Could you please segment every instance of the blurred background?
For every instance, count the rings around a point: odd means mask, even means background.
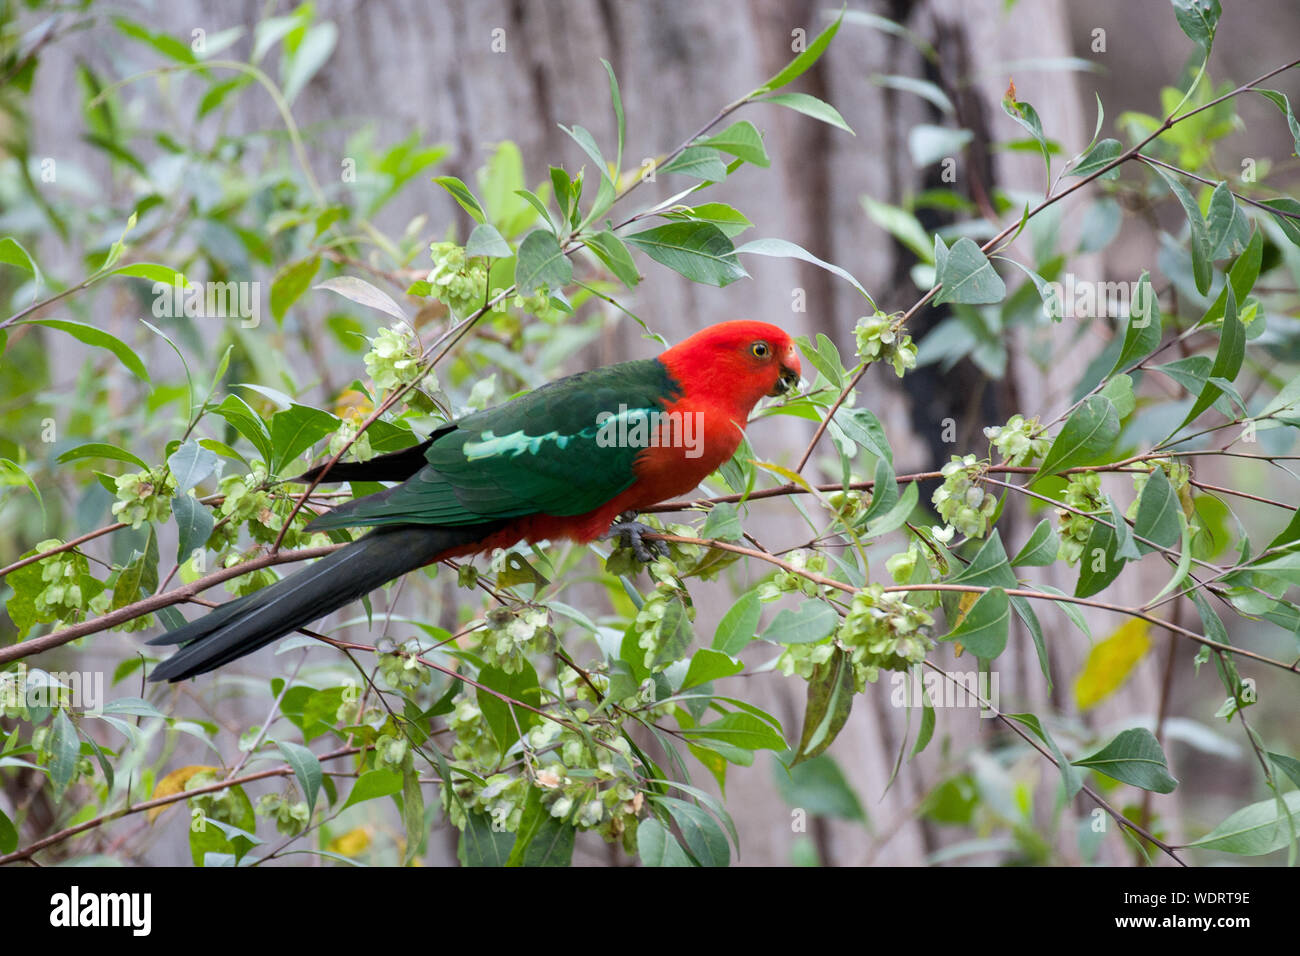
[[[208,78],[166,72],[133,81],[91,108],[86,104],[109,85],[169,62],[158,46],[114,28],[118,15],[189,48],[201,31],[215,58],[250,59],[256,23],[303,9],[280,2],[30,4],[3,1],[0,23],[37,65],[17,61],[0,94],[0,234],[19,236],[46,273],[72,283],[117,237],[140,200],[155,196],[133,235],[133,254],[203,277],[261,280],[265,289],[291,256],[288,225],[309,173],[326,201],[365,211],[376,232],[403,249],[467,231],[472,221],[429,176],[454,175],[473,185],[486,163],[514,161],[501,142],[516,143],[526,184],[544,182],[548,165],[587,161],[559,124],[582,124],[603,144],[615,137],[602,57],[617,73],[629,123],[624,168],[668,151],[777,69],[834,15],[824,3],[567,0],[552,3],[385,0],[310,3],[295,55],[271,48],[260,62],[284,89],[284,103],[235,73]],[[1042,160],[999,106],[1008,84],[1036,108],[1063,161],[1089,143],[1101,99],[1110,136],[1126,111],[1161,114],[1160,90],[1182,79],[1194,52],[1164,0],[900,0],[855,1],[829,53],[795,85],[835,105],[856,136],[791,111],[750,107],[745,115],[763,131],[772,169],[744,168],[716,191],[754,221],[752,236],[784,237],[855,274],[885,311],[908,308],[919,296],[912,251],[881,225],[899,208],[928,232],[957,225],[981,240],[1016,218],[1024,198],[1044,193]],[[734,768],[725,795],[741,836],[740,864],[1133,863],[1133,851],[1120,837],[1081,838],[1092,817],[1087,800],[1054,808],[1055,771],[998,725],[961,710],[940,715],[935,744],[891,778],[908,720],[883,683],[868,689],[830,753],[841,777],[795,791],[766,752],[748,769]],[[1003,711],[1053,712],[1065,739],[1155,720],[1167,674],[1168,756],[1180,790],[1131,809],[1173,840],[1201,832],[1259,793],[1249,748],[1213,715],[1222,697],[1208,672],[1193,673],[1191,648],[1160,634],[1132,677],[1102,704],[1082,713],[1071,690],[1090,646],[1055,607],[1042,610],[1057,681],[1049,693],[1023,630],[998,662]],[[44,496],[45,520],[14,490],[0,498],[0,565],[53,535],[67,539],[107,523],[112,497],[95,482],[73,480],[53,460],[68,447],[129,427],[133,450],[152,462],[175,434],[157,396],[139,408],[127,369],[47,329],[10,338],[0,367],[0,456],[26,461]],[[1113,330],[1104,323],[1009,321],[982,341],[925,341],[951,314],[943,307],[921,311],[909,329],[922,348],[923,367],[900,381],[887,367],[869,369],[859,400],[886,424],[900,473],[937,468],[952,454],[983,449],[982,429],[1019,411],[1057,414]],[[715,290],[660,269],[619,302],[671,342],[722,318],[751,317],[830,339],[848,356],[864,302],[846,282],[798,261],[751,257],[749,279]],[[158,320],[188,354],[214,355],[233,341],[231,381],[258,381],[332,408],[362,371],[359,333],[376,334],[376,316],[323,293],[307,293],[280,320],[237,331],[217,323]],[[1143,267],[1164,283],[1162,233],[1179,231],[1181,211],[1130,191],[1107,200],[1123,213],[1103,241],[1070,257],[1079,277],[1133,281]],[[1225,17],[1214,49],[1209,86],[1241,83],[1300,50],[1300,19],[1291,0],[1257,0]],[[593,365],[656,354],[660,347],[617,308],[591,300],[565,334],[546,341],[526,370],[512,369],[527,384]],[[1294,191],[1297,166],[1285,125],[1271,103],[1251,97],[1214,159],[1230,176],[1252,157],[1277,189]],[[149,300],[146,284],[102,286],[58,313],[99,326],[130,342],[166,380],[179,364],[165,343],[139,326]],[[804,684],[771,673],[736,679],[795,734],[803,708]],[[809,422],[778,416],[753,427],[750,438],[766,459],[792,466],[812,433]],[[137,647],[141,635],[112,633],[49,656],[40,666],[113,667]],[[1024,244],[1083,234],[1100,193],[1089,188],[1031,227]],[[428,271],[427,251],[395,266],[381,242],[360,264],[326,256],[325,271],[412,280]],[[141,864],[187,861],[183,824],[175,820],[132,842]],[[206,704],[227,745],[266,713],[231,690]],[[1263,672],[1257,728],[1267,741],[1296,736],[1267,698],[1282,682]],[[774,508],[751,526],[768,545],[800,541],[797,517]],[[696,596],[705,634],[751,571]],[[578,863],[626,866],[631,858],[595,839],[579,841]],[[1132,604],[1164,583],[1159,566],[1151,579],[1126,574],[1114,599]],[[451,373],[446,387],[462,395],[491,367],[491,352]],[[6,781],[10,803],[56,818],[21,778]],[[429,863],[453,862],[456,833],[444,826],[430,842]],[[275,674],[283,659],[265,653],[242,663],[245,674]],[[133,545],[118,537],[88,546],[108,561]],[[1023,541],[1038,516],[1003,526],[1007,540]],[[429,614],[434,600],[409,589],[402,607]],[[1095,638],[1111,634],[1121,620],[1098,614],[1090,620]],[[937,187],[961,195],[961,203],[915,201]],[[642,201],[671,194],[671,182],[647,183]],[[1300,81],[1289,73],[1273,84],[1296,100]],[[287,135],[282,107],[291,110],[303,153]],[[827,442],[815,464],[839,479]],[[174,763],[205,748],[182,739]],[[796,808],[811,811],[806,831],[790,824]],[[58,423],[57,441],[41,441],[47,419]],[[898,77],[931,83],[921,96]],[[1257,648],[1285,654],[1270,635]],[[1256,477],[1223,476],[1247,489]]]

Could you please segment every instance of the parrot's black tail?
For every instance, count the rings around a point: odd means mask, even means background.
[[[244,597],[226,603],[202,617],[148,642],[152,644],[182,644],[182,648],[152,671],[151,681],[177,681],[202,674],[261,648],[277,638],[346,605],[396,577],[430,562],[443,552],[478,541],[493,529],[482,525],[456,528],[406,525],[375,530],[284,579]]]

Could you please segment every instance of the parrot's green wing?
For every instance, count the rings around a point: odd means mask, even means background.
[[[310,529],[401,524],[471,525],[541,513],[561,516],[582,515],[611,500],[635,482],[633,463],[643,447],[616,440],[618,419],[634,422],[660,412],[680,395],[680,388],[660,361],[653,359],[615,364],[555,381],[502,405],[472,414],[437,433],[424,455],[429,463],[401,485],[348,503],[311,522]]]

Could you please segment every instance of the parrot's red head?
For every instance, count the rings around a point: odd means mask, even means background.
[[[713,391],[747,414],[762,397],[781,395],[797,385],[801,374],[801,367],[794,343],[785,331],[774,325],[756,321],[738,320],[715,324],[696,333],[662,354],[659,358],[679,381],[686,383],[695,391]]]

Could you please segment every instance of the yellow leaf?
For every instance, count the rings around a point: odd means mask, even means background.
[[[982,592],[963,592],[960,597],[955,621],[950,629],[955,629],[960,625],[975,602],[982,596]],[[953,641],[954,656],[960,658],[964,652],[964,647],[959,641]]]
[[[955,620],[949,630],[954,630],[960,626],[970,609],[982,594],[982,592],[975,592],[963,592],[960,597],[958,605],[958,613]]]
[[[358,423],[370,414],[373,410],[373,405],[362,392],[354,389],[347,389],[338,396],[334,410],[335,414],[341,418],[346,418]]]
[[[335,853],[349,857],[356,857],[365,851],[371,843],[371,833],[368,827],[362,826],[354,829],[336,838],[329,843],[327,849]]]
[[[1149,623],[1139,618],[1131,618],[1107,638],[1093,647],[1082,671],[1075,683],[1075,700],[1081,710],[1089,709],[1111,694],[1123,684],[1150,646]]]
[[[217,772],[218,768],[210,766],[190,765],[170,772],[159,781],[152,794],[153,799],[174,795],[183,791],[187,782],[197,774],[205,772]],[[176,804],[170,804],[149,809],[147,816],[148,820],[151,824],[164,812]]]

